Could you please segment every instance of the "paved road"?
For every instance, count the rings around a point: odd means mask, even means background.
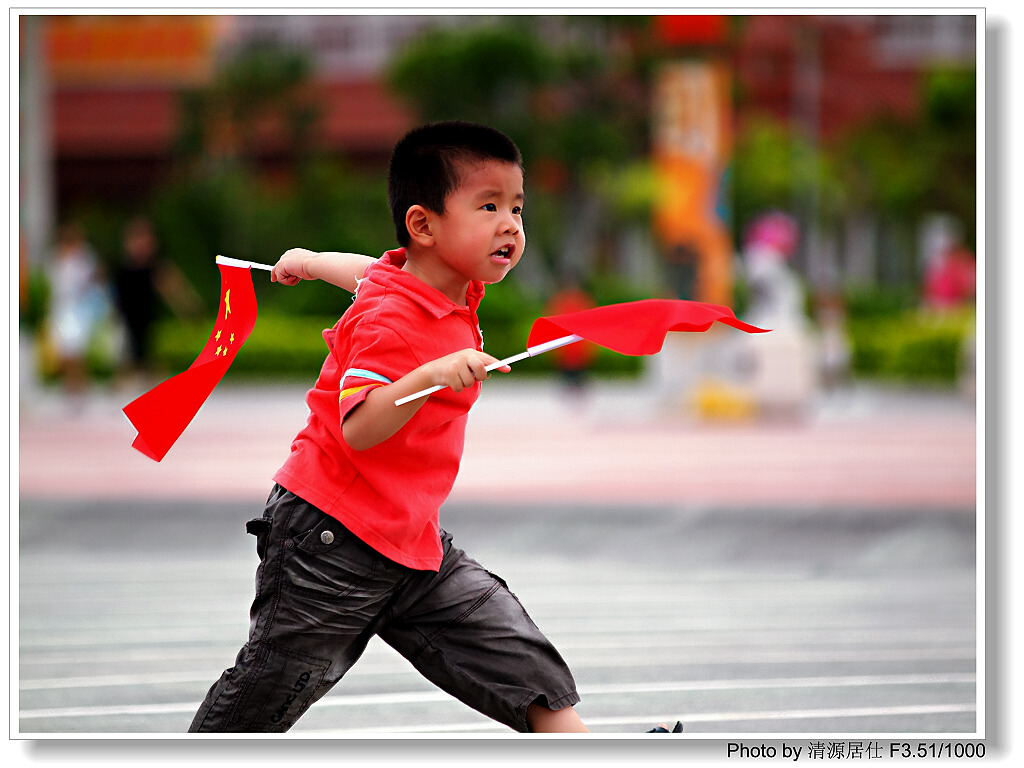
[[[465,549],[505,578],[571,662],[584,698],[578,709],[595,733],[638,734],[658,721],[682,719],[688,738],[804,736],[848,738],[911,734],[971,736],[978,726],[977,592],[972,413],[955,403],[919,401],[881,412],[861,398],[822,412],[812,425],[688,425],[599,408],[582,422],[483,410],[467,461],[467,490],[444,509],[443,522]],[[248,462],[270,462],[274,449],[255,437],[251,420],[231,418],[246,440],[224,427],[225,411],[245,412],[238,400],[222,399],[222,408],[193,425],[204,439],[176,446],[183,466],[204,479],[187,492],[181,482],[145,483],[123,462],[110,469],[110,451],[123,450],[124,426],[96,413],[74,423],[37,414],[22,421],[19,548],[19,726],[21,734],[178,734],[184,731],[207,688],[229,662],[245,637],[255,555],[243,522],[258,513],[268,485],[251,471],[238,483],[240,457],[197,463],[196,452],[247,448]],[[427,685],[393,651],[374,644],[347,679],[306,715],[296,734],[499,734],[507,732]],[[654,491],[612,494],[609,473],[625,461],[631,473],[647,471]],[[573,493],[555,494],[558,460],[576,449]],[[673,461],[638,462],[637,430],[671,453]],[[290,427],[296,413],[266,406],[265,436]],[[90,468],[105,481],[76,499],[66,476],[84,477]],[[504,483],[494,468],[515,473],[522,464],[538,469],[535,483]],[[695,467],[718,483],[719,493],[703,495],[687,471]],[[804,457],[807,492],[794,504],[792,484],[802,480],[792,452]],[[851,467],[844,482],[828,482],[828,468]],[[45,484],[38,463],[48,456],[55,468]],[[789,473],[787,483],[773,482],[764,466]],[[781,443],[792,453],[753,452]],[[865,459],[867,445],[885,449]],[[967,454],[968,469],[954,466]]]

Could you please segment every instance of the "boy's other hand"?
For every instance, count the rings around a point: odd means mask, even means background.
[[[487,367],[500,361],[485,353],[469,348],[426,363],[392,384],[370,390],[364,401],[351,410],[342,422],[342,431],[346,444],[355,451],[362,451],[380,444],[392,436],[405,425],[426,401],[427,397],[421,397],[396,407],[395,400],[431,386],[450,387],[453,391],[458,392],[488,377]],[[507,364],[495,369],[505,372],[512,370]]]
[[[278,282],[284,285],[293,286],[303,280],[311,280],[316,279],[307,271],[307,265],[310,260],[316,257],[316,252],[301,248],[292,248],[285,252],[274,266],[271,275],[272,282]]]
[[[476,381],[482,381],[488,378],[487,366],[499,361],[489,354],[470,348],[443,357],[426,364],[429,369],[429,375],[434,385],[450,387],[454,392],[460,392],[465,388],[473,385]],[[508,364],[494,370],[508,373],[511,369]]]

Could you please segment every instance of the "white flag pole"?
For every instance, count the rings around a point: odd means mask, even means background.
[[[527,358],[532,357],[575,342],[582,341],[583,337],[573,334],[530,347],[524,352],[495,362],[487,366],[484,370],[489,371],[497,369],[505,365],[509,365]],[[395,405],[400,406],[424,396],[428,395],[446,388],[442,385],[438,385],[396,400]]]
[[[530,347],[526,351],[493,363],[485,368],[488,372],[560,347],[583,340],[583,337],[573,334]],[[215,263],[229,266],[243,268],[254,268],[269,271],[273,271],[273,266],[250,261],[231,258],[218,255]],[[439,385],[418,392],[400,399],[396,401],[395,405],[400,406],[424,396],[429,395],[447,387]]]
[[[222,265],[243,268],[254,268],[269,271],[273,271],[273,265],[269,265],[250,261],[235,259],[218,255],[215,262]]]

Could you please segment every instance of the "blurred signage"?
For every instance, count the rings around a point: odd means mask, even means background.
[[[731,239],[718,213],[723,175],[728,165],[731,149],[728,72],[723,64],[712,61],[670,61],[661,68],[656,83],[653,108],[653,152],[658,187],[654,207],[654,230],[662,246],[666,260],[679,275],[690,265],[694,272],[692,288],[679,288],[680,297],[730,305],[732,288],[731,270],[732,252]]]
[[[728,17],[723,15],[664,15],[655,17],[655,30],[660,42],[669,45],[703,45],[724,43],[728,35]]]
[[[136,83],[186,83],[201,80],[212,72],[214,46],[218,16],[149,16],[128,15],[124,16],[45,16],[44,49],[52,80],[57,84]]]

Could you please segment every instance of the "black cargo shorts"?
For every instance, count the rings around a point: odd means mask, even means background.
[[[533,702],[556,710],[579,702],[573,678],[562,658],[503,582],[453,545],[451,535],[441,531],[444,556],[439,572],[409,569],[380,555],[332,518],[280,486],[274,486],[263,517],[248,522],[247,530],[255,535],[259,563],[256,573],[256,596],[251,608],[249,636],[233,663],[212,686],[191,725],[190,732],[286,732],[311,705],[331,689],[358,659],[374,635],[380,636],[434,684],[472,708],[517,731],[527,732],[526,709]]]

